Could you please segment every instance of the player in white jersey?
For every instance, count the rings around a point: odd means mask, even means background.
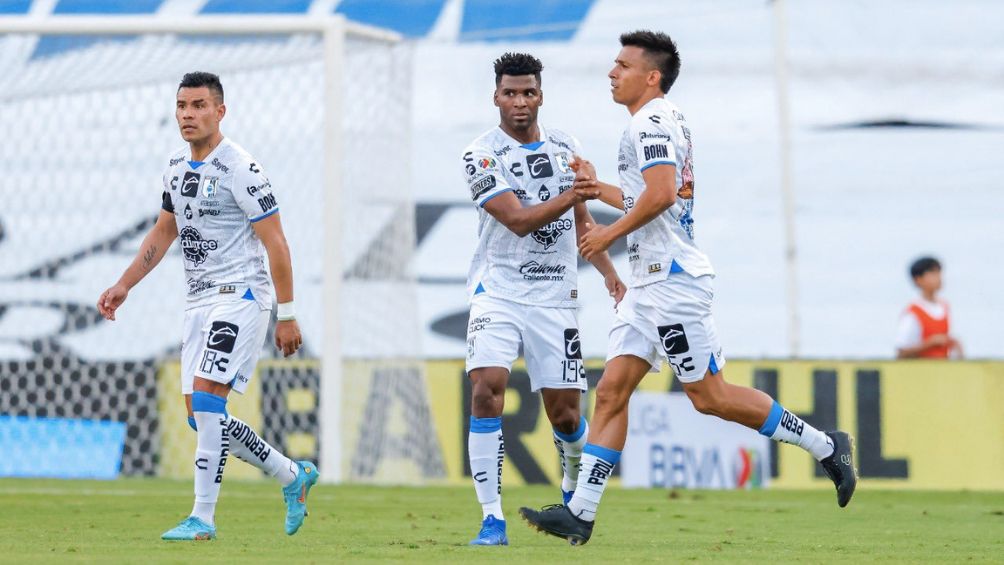
[[[461,163],[471,196],[479,211],[478,246],[472,261],[467,284],[471,305],[467,339],[468,349],[466,367],[472,386],[472,411],[468,441],[471,474],[483,514],[482,528],[471,545],[504,545],[508,543],[501,505],[501,480],[504,452],[502,417],[505,390],[511,368],[522,345],[533,392],[540,390],[563,469],[562,492],[567,501],[577,481],[578,465],[588,426],[579,409],[581,393],[587,389],[576,317],[578,237],[592,219],[584,203],[598,194],[598,188],[574,189],[575,172],[571,169],[579,152],[577,140],[562,131],[539,126],[536,115],[543,101],[540,61],[530,55],[507,53],[494,62],[496,78],[494,100],[500,114],[500,125],[477,138],[463,153]],[[606,252],[592,256],[592,263],[604,277],[606,287],[617,302],[625,290]]]
[[[632,277],[609,337],[607,364],[597,390],[597,400],[575,494],[566,506],[547,507],[540,512],[522,507],[521,514],[532,526],[576,544],[586,543],[591,535],[600,498],[626,440],[629,397],[648,371],[658,371],[665,356],[696,410],[745,425],[777,441],[799,445],[817,458],[836,486],[839,506],[846,506],[856,486],[851,437],[843,432],[822,433],[758,390],[729,384],[723,379],[724,358],[711,314],[713,270],[707,257],[695,244],[693,229],[694,178],[691,134],[681,111],[664,97],[679,74],[680,60],[675,44],[663,33],[640,31],[621,35],[622,48],[609,75],[614,101],[627,107],[632,117],[622,137],[619,159],[620,188],[595,181],[593,166],[583,161],[576,164],[584,179],[575,185],[600,186],[602,201],[625,211],[625,215],[609,226],[593,226],[580,240],[580,250],[585,259],[605,251],[616,239],[626,236]]]
[[[189,423],[198,434],[194,465],[195,503],[191,515],[161,537],[167,540],[214,540],[216,533],[214,514],[228,452],[257,467],[281,482],[287,507],[286,532],[291,535],[301,526],[306,512],[305,497],[319,476],[313,463],[292,461],[266,442],[246,424],[225,410],[229,391],[245,392],[266,336],[274,294],[279,301],[274,343],[288,357],[301,347],[301,332],[295,319],[291,261],[273,190],[260,165],[243,149],[222,135],[219,125],[226,112],[223,89],[216,75],[197,71],[184,75],[176,95],[176,116],[182,137],[189,145],[172,155],[164,175],[160,215],[141,245],[137,255],[116,284],[106,290],[98,300],[98,310],[111,321],[131,289],[159,263],[175,239],[180,237],[188,294],[182,347],[181,389],[189,412]],[[265,254],[271,268],[271,282],[266,268]]]

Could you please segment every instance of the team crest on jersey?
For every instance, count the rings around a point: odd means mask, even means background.
[[[218,190],[219,184],[219,177],[206,176],[203,185],[203,195],[208,198],[211,198],[215,196]]]
[[[554,154],[556,165],[558,169],[561,173],[567,173],[571,170],[567,152],[558,152]]]

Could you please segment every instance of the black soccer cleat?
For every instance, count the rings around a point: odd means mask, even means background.
[[[524,507],[520,508],[519,513],[526,522],[538,531],[557,537],[565,539],[572,545],[582,545],[588,542],[591,536],[593,528],[593,522],[582,520],[573,515],[566,505],[555,504],[544,507],[539,511]]]
[[[855,491],[857,480],[857,471],[854,465],[853,454],[854,440],[848,433],[839,431],[825,433],[833,441],[834,453],[819,462],[836,487],[839,507],[845,507],[849,502]]]

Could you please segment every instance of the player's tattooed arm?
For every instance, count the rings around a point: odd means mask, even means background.
[[[115,310],[126,300],[129,290],[133,287],[157,266],[178,234],[176,221],[173,214],[162,209],[155,224],[145,237],[136,256],[117,282],[102,293],[97,304],[98,309],[102,316],[109,320],[115,320]]]

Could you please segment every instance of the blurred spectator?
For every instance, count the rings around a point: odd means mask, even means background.
[[[936,296],[942,287],[941,263],[933,257],[921,257],[910,266],[910,274],[921,295],[907,307],[900,319],[896,337],[897,358],[938,358],[945,359],[953,356],[961,358],[963,354],[961,344],[950,334],[949,313],[948,304]]]

